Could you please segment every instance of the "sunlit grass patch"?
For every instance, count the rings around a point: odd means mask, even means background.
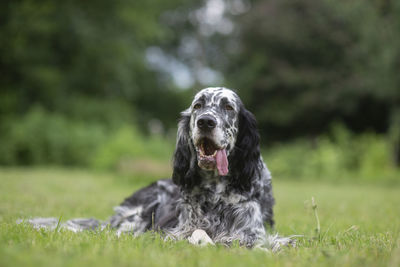
[[[400,203],[399,188],[373,185],[339,184],[312,182],[279,181],[279,177],[274,179],[274,192],[277,203],[275,209],[276,230],[282,235],[303,235],[297,238],[297,248],[287,248],[276,254],[242,248],[238,246],[227,248],[221,245],[203,248],[195,247],[184,241],[179,242],[165,241],[159,234],[150,232],[138,237],[127,234],[118,237],[114,230],[108,229],[104,231],[89,231],[76,234],[65,230],[53,231],[36,230],[28,225],[15,223],[18,218],[29,218],[37,216],[62,218],[62,220],[77,217],[94,217],[104,220],[112,214],[112,208],[135,190],[153,181],[157,177],[135,176],[123,176],[78,170],[48,169],[0,169],[0,266],[63,266],[83,264],[90,266],[128,265],[141,266],[259,266],[269,265],[284,266],[331,266],[335,265],[352,266],[398,266],[399,262]],[[315,232],[316,222],[312,206],[311,197],[315,197],[320,223],[320,235]]]

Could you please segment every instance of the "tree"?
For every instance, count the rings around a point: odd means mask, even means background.
[[[71,112],[72,102],[78,97],[97,99],[119,99],[132,105],[138,105],[148,100],[148,95],[170,95],[173,99],[174,95],[168,91],[174,88],[171,83],[163,84],[158,73],[148,68],[145,57],[146,49],[153,44],[165,45],[172,40],[173,32],[161,22],[161,14],[184,3],[180,0],[160,1],[113,1],[99,0],[94,3],[76,0],[57,2],[47,0],[41,1],[19,0],[21,1],[5,0],[1,2],[0,15],[0,121],[13,114],[23,114],[33,106],[38,104],[51,111]],[[157,103],[152,105],[139,105],[144,115],[169,114],[168,119],[174,118],[166,107]]]
[[[263,132],[276,139],[305,135],[314,135],[326,131],[334,120],[344,121],[348,127],[356,131],[375,130],[380,132],[388,130],[392,104],[394,100],[399,98],[398,88],[399,84],[396,72],[396,60],[393,36],[399,37],[398,29],[389,24],[382,18],[378,8],[367,2],[293,0],[271,0],[269,1],[255,1],[252,9],[247,14],[234,18],[238,27],[238,50],[227,56],[231,59],[226,72],[228,81],[236,87],[243,88],[246,100],[257,115]]]

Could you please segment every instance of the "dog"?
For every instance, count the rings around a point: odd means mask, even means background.
[[[128,232],[137,235],[149,230],[161,231],[168,238],[176,240],[186,239],[195,244],[220,243],[228,246],[235,242],[246,247],[266,247],[275,251],[283,245],[289,244],[291,239],[268,234],[266,228],[272,228],[274,224],[273,215],[274,200],[270,173],[260,154],[260,139],[254,115],[246,109],[242,101],[234,91],[223,87],[210,87],[197,92],[189,108],[182,112],[178,127],[176,146],[174,155],[172,179],[159,180],[127,197],[115,210],[115,214],[106,222],[100,222],[94,219],[74,219],[62,224],[62,227],[75,231],[110,226],[116,229],[118,234]],[[59,222],[54,218],[36,218],[28,221],[36,227],[54,228]]]

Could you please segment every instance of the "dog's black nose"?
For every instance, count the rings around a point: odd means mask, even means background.
[[[215,119],[212,117],[208,115],[203,115],[205,116],[201,116],[197,121],[197,126],[202,130],[211,130],[215,128],[217,123]]]

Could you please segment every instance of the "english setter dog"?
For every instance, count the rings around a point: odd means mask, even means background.
[[[261,156],[259,144],[260,138],[257,130],[255,117],[246,109],[237,94],[231,90],[220,87],[205,88],[196,94],[190,107],[182,112],[178,128],[176,148],[174,155],[172,179],[160,180],[134,193],[115,208],[116,213],[106,222],[100,222],[94,219],[76,219],[65,222],[62,227],[75,231],[98,228],[107,225],[117,229],[117,233],[128,232],[136,235],[149,230],[160,230],[167,237],[178,240],[187,239],[193,243],[220,243],[228,245],[236,242],[245,247],[262,247],[275,250],[292,242],[290,238],[281,237],[266,233],[266,227],[274,226],[273,213],[274,198],[272,193],[271,176]],[[36,227],[54,227],[58,223],[56,218],[36,218],[28,221]]]

